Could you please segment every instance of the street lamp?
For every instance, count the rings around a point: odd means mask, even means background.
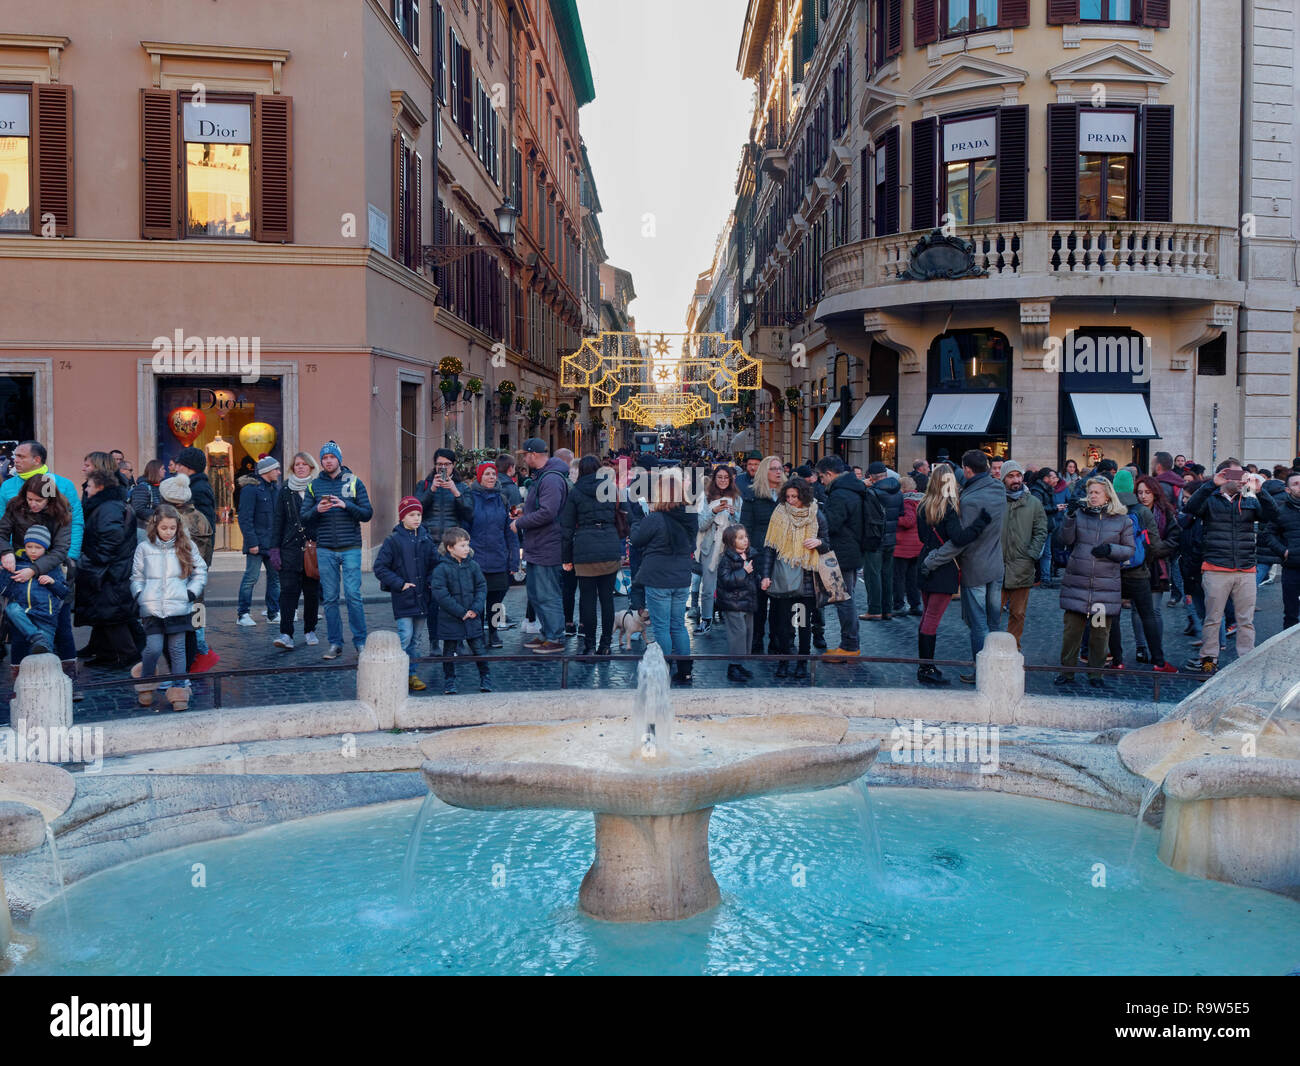
[[[518,216],[518,211],[508,197],[496,210],[495,213],[498,231],[504,243],[513,244]]]
[[[756,297],[756,290],[752,283],[744,286],[741,291],[742,300],[747,307],[752,307]]]
[[[426,269],[433,269],[443,267],[478,251],[486,250],[485,246],[475,243],[469,244],[425,244],[421,249],[423,263]],[[513,248],[518,211],[510,200],[506,199],[495,211],[497,230],[502,245]]]

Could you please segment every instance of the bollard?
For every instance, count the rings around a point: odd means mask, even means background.
[[[385,730],[395,728],[397,714],[408,694],[409,660],[396,633],[391,631],[379,631],[369,635],[359,657],[357,672],[357,700],[370,706],[376,717],[378,729]]]
[[[66,731],[73,723],[72,680],[66,676],[59,658],[53,654],[27,655],[20,665],[10,712],[10,722],[15,730],[41,727],[50,736],[56,729]]]
[[[992,632],[987,635],[982,649],[976,657],[977,690],[989,708],[989,722],[997,724],[1012,724],[1015,719],[1014,710],[1025,695],[1024,657],[1018,650],[1014,636],[1005,632]]]

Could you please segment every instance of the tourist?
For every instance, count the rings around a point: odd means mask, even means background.
[[[898,518],[902,510],[903,500],[900,481],[890,476],[886,464],[876,460],[866,469],[871,490],[882,505],[884,516],[883,534],[878,548],[867,552],[864,561],[864,576],[868,605],[864,619],[870,621],[891,620],[894,601],[893,576],[894,571],[893,554],[896,542]]]
[[[864,563],[864,547],[868,540],[866,514],[868,507],[877,505],[870,488],[851,473],[839,456],[822,457],[817,466],[818,478],[826,493],[825,515],[830,549],[835,554],[849,597],[834,604],[838,616],[840,636],[837,648],[827,652],[828,658],[835,662],[860,655],[859,617],[853,596],[858,575]]]
[[[751,549],[757,559],[764,549],[766,532],[772,514],[780,502],[780,489],[785,480],[781,459],[777,456],[770,456],[760,461],[751,489],[742,501],[741,522],[748,532]],[[768,652],[773,652],[772,632],[768,624],[769,606],[766,594],[760,585],[757,607],[755,612],[752,654],[762,654],[765,628],[768,635]]]
[[[173,506],[180,516],[187,535],[198,550],[206,567],[211,567],[215,542],[214,530],[208,519],[193,506],[188,477],[183,474],[177,474],[164,480],[159,486],[160,501]],[[220,661],[220,655],[211,650],[206,640],[206,628],[200,625],[185,634],[188,669],[190,673],[207,672]],[[203,601],[204,592],[198,598]]]
[[[265,567],[266,583],[264,616],[272,624],[278,623],[281,591],[278,572],[271,564],[270,549],[275,546],[272,536],[279,495],[277,484],[281,473],[279,461],[268,455],[256,464],[256,484],[245,488],[238,516],[245,557],[244,573],[239,587],[237,605],[237,624],[244,626],[257,625],[250,613],[253,593],[261,570]]]
[[[307,555],[310,539],[301,518],[307,490],[317,469],[315,460],[306,453],[300,452],[294,456],[277,498],[270,540],[272,546],[269,552],[272,564],[279,576],[281,592],[279,609],[280,633],[273,643],[282,650],[292,650],[295,645],[295,620],[301,595],[304,609],[303,624],[306,645],[315,646],[319,641],[315,631],[318,625],[321,587],[318,566],[313,565],[316,576],[307,573],[308,565]]]
[[[8,568],[0,569],[0,594],[5,601],[4,615],[15,631],[12,662],[19,663],[28,654],[51,654],[54,645],[57,620],[69,592],[61,567],[56,564],[51,570],[37,574],[47,550],[51,544],[51,531],[41,524],[30,524],[22,535],[21,549],[25,564],[22,570],[11,572]],[[28,646],[25,650],[20,641]]]
[[[810,653],[812,616],[816,608],[816,575],[821,551],[830,549],[827,518],[824,510],[818,507],[810,484],[801,478],[792,478],[781,488],[781,502],[773,512],[765,534],[763,553],[760,557],[761,586],[771,601],[773,638],[777,654],[788,656],[795,654],[795,631],[798,630],[798,654],[805,657]],[[788,660],[783,658],[775,670],[775,677],[808,677],[807,661],[801,658],[791,672]]]
[[[21,443],[15,448],[12,457],[13,474],[0,483],[0,507],[4,507],[19,494],[20,489],[32,476],[47,475],[53,479],[54,485],[67,502],[71,518],[68,560],[74,564],[80,559],[84,527],[84,518],[79,493],[71,479],[49,472],[47,465],[47,452],[43,444],[32,439]],[[69,606],[65,605],[65,614],[69,612]]]
[[[516,463],[513,457],[507,453],[501,453],[495,461],[498,474],[498,487],[512,511],[516,509],[522,510],[523,496],[515,480]]]
[[[300,516],[308,533],[317,543],[317,557],[330,647],[322,657],[330,661],[342,655],[342,626],[339,604],[340,585],[344,596],[354,645],[359,655],[365,643],[367,632],[361,588],[361,523],[371,521],[373,511],[365,486],[359,478],[343,464],[340,446],[331,439],[320,450],[321,471],[307,487]]]
[[[129,589],[138,604],[144,627],[146,642],[138,672],[133,675],[143,679],[155,676],[158,661],[165,648],[172,673],[183,674],[186,659],[185,632],[193,628],[193,607],[206,585],[207,569],[197,548],[188,537],[178,512],[167,503],[158,506],[148,525],[145,540],[135,547]],[[170,684],[165,696],[174,711],[187,710],[189,703],[189,681]],[[153,687],[141,684],[137,689],[141,706],[151,706],[154,698]]]
[[[240,462],[236,474],[232,500],[232,504],[237,516],[242,513],[243,495],[246,489],[255,487],[258,483],[258,476],[256,472],[256,460],[250,456],[245,456]]]
[[[568,462],[558,456],[550,457],[548,444],[538,438],[529,438],[524,445],[527,466],[534,476],[526,497],[522,514],[512,521],[511,528],[522,534],[522,546],[526,569],[527,594],[542,631],[523,646],[543,655],[564,651],[564,617],[561,604],[562,544],[559,521],[570,488]]]
[[[102,451],[92,451],[83,457],[82,475],[83,479],[82,487],[83,503],[90,473],[96,469],[109,474],[117,484],[129,493],[129,488],[123,484],[118,474],[117,465],[108,452]]]
[[[62,581],[62,567],[68,563],[71,540],[71,511],[69,501],[60,493],[52,476],[37,474],[22,481],[23,490],[11,499],[0,516],[0,578],[11,584],[11,598],[33,581],[52,576]],[[70,614],[66,619],[66,633],[59,634],[59,617],[51,623],[47,652],[58,646],[75,650]],[[39,525],[44,531],[41,554],[35,558],[25,551],[28,530]],[[58,617],[65,616],[62,607],[69,598],[65,592],[60,597]],[[14,663],[21,657],[21,646],[15,637]],[[21,626],[14,626],[20,633],[30,637],[30,633]],[[74,650],[67,657],[73,658]]]
[[[669,467],[661,472],[651,510],[631,534],[631,544],[640,551],[641,562],[634,580],[643,586],[654,638],[666,655],[688,656],[691,649],[685,622],[685,615],[692,571],[692,558],[698,525],[696,516],[686,510],[682,472]],[[691,684],[692,664],[688,658],[681,658],[676,664],[673,680],[680,684]]]
[[[1278,512],[1270,527],[1261,527],[1265,535],[1271,538],[1274,551],[1282,560],[1282,581],[1283,627],[1287,629],[1300,623],[1300,470],[1293,470],[1286,479],[1286,497],[1277,508]]]
[[[1085,500],[1071,499],[1057,537],[1062,546],[1071,549],[1065,573],[1062,579],[1060,601],[1064,614],[1061,666],[1074,667],[1080,646],[1087,632],[1088,665],[1093,669],[1088,683],[1094,687],[1104,687],[1101,670],[1104,666],[1110,630],[1121,608],[1121,565],[1133,556],[1135,547],[1132,523],[1112,484],[1105,477],[1092,477],[1085,483]],[[1062,672],[1056,676],[1055,683],[1062,686],[1074,684],[1074,674]]]
[[[133,594],[130,585],[132,560],[136,547],[134,516],[126,502],[126,493],[115,474],[101,469],[92,469],[87,476],[85,508],[85,534],[81,561],[77,564],[74,599],[75,626],[92,626],[91,638],[85,649],[98,665],[124,667],[134,661],[139,650],[131,622],[134,615]]]
[[[1151,513],[1155,524],[1150,543],[1146,546],[1147,566],[1150,573],[1150,595],[1153,601],[1151,615],[1156,632],[1163,644],[1163,613],[1161,609],[1161,597],[1171,586],[1171,573],[1177,569],[1177,558],[1182,531],[1177,519],[1177,510],[1157,478],[1143,475],[1137,482],[1134,493],[1139,503]],[[1177,668],[1164,660],[1163,650],[1158,658],[1152,656],[1149,643],[1143,639],[1145,630],[1141,613],[1135,609],[1132,615],[1132,626],[1137,647],[1136,660],[1140,663],[1153,663],[1160,672],[1176,672]]]
[[[420,503],[423,510],[423,521],[435,545],[440,543],[444,531],[466,520],[466,510],[461,497],[468,486],[457,482],[455,476],[455,452],[446,448],[439,448],[435,453],[434,470],[416,486],[412,494]]]
[[[930,472],[930,464],[924,459],[918,459],[913,462],[910,476],[915,486],[915,491],[919,493],[924,493]]]
[[[373,564],[373,571],[382,591],[389,592],[398,635],[410,664],[408,682],[408,691],[422,691],[427,687],[417,674],[413,664],[418,657],[419,630],[427,626],[431,603],[430,576],[436,564],[434,558],[438,549],[422,522],[422,509],[417,498],[407,496],[400,501],[398,509],[399,522],[382,544]]]
[[[731,469],[727,466],[717,466],[713,471],[705,487],[704,498],[699,510],[699,533],[697,537],[697,558],[700,574],[699,601],[699,620],[695,630],[696,634],[708,634],[712,625],[718,567],[723,549],[722,536],[727,527],[739,523],[743,503],[740,492],[734,483]]]
[[[1001,598],[1002,607],[1009,608],[1008,631],[1015,637],[1018,651],[1021,647],[1030,588],[1038,581],[1039,562],[1048,534],[1048,519],[1037,497],[1025,488],[1023,467],[1015,461],[1005,461],[1001,470],[1006,499],[1002,536],[1004,571]]]
[[[746,453],[743,471],[737,474],[735,479],[736,487],[742,498],[752,487],[763,459],[762,452],[754,450]]]
[[[1068,489],[1072,490],[1074,486],[1080,479],[1080,474],[1077,462],[1072,459],[1068,459],[1064,467],[1064,471],[1062,477]]]
[[[118,475],[120,480],[129,493],[135,484],[134,469],[133,464],[123,459],[117,462]]]
[[[894,576],[893,580],[894,598],[893,613],[900,615],[907,613],[919,617],[922,613],[919,580],[919,559],[921,552],[921,543],[917,533],[917,507],[925,495],[913,477],[905,476],[900,479],[900,488],[903,498],[903,507],[899,517],[894,552]],[[928,471],[923,479],[928,483]]]
[[[1282,559],[1274,550],[1271,539],[1264,538],[1264,526],[1257,529],[1257,585],[1261,586],[1273,583],[1280,577]],[[1286,480],[1289,473],[1289,468],[1279,465],[1273,468],[1269,477],[1261,483],[1259,492],[1269,495],[1275,507],[1279,509],[1286,499]]]
[[[584,455],[577,465],[578,480],[569,491],[561,514],[563,571],[576,574],[579,591],[579,611],[584,655],[609,655],[614,629],[614,594],[615,576],[621,567],[622,541],[619,529],[626,516],[620,518],[614,473],[611,469],[602,477],[600,459],[594,455]],[[600,609],[600,638],[597,644],[596,615],[598,601]]]
[[[918,631],[918,657],[923,660],[917,671],[918,682],[931,686],[947,686],[950,682],[933,663],[937,641],[937,632],[941,619],[959,586],[958,567],[951,558],[928,565],[932,555],[948,543],[960,549],[973,543],[993,521],[987,510],[981,510],[970,525],[963,525],[959,488],[953,469],[945,463],[936,463],[932,469],[923,498],[917,507],[917,534],[922,546],[919,582],[924,606]]]
[[[442,558],[433,570],[431,589],[432,600],[437,609],[430,612],[432,631],[442,643],[444,695],[457,694],[456,671],[453,659],[462,640],[468,645],[470,655],[480,657],[478,668],[481,692],[492,692],[492,687],[488,663],[483,658],[485,654],[483,617],[486,607],[486,582],[482,571],[474,560],[469,535],[464,529],[452,527],[444,531],[440,548]]]
[[[977,539],[964,547],[956,545],[951,540],[933,555],[922,559],[922,569],[956,559],[960,570],[960,592],[963,618],[969,628],[972,658],[976,658],[988,633],[999,629],[1001,621],[1001,589],[1004,573],[1004,565],[1001,541],[1006,502],[1005,488],[990,476],[988,457],[980,450],[968,450],[962,458],[965,481],[960,492],[962,525],[969,525],[984,511],[988,511],[990,522]],[[962,683],[974,685],[976,678],[973,672],[958,676]]]
[[[498,634],[504,620],[503,600],[509,589],[511,573],[518,568],[519,552],[518,535],[511,529],[512,511],[506,494],[502,491],[498,465],[491,462],[478,464],[475,481],[460,496],[463,527],[468,530],[475,561],[483,572],[487,586],[486,617],[489,649],[499,649],[504,646]]]
[[[744,684],[754,676],[739,660],[749,653],[753,639],[753,620],[758,600],[759,578],[746,529],[737,523],[723,531],[723,552],[719,562],[717,580],[717,609],[722,616],[727,636],[728,652],[733,658],[726,671],[729,682]]]
[[[210,480],[205,472],[207,463],[206,455],[199,449],[191,446],[181,450],[175,461],[175,472],[187,476],[192,505],[208,522],[215,534],[218,523],[215,508],[215,498]]]
[[[129,502],[136,517],[137,527],[137,542],[144,539],[147,523],[154,510],[161,501],[158,488],[164,477],[164,467],[161,461],[154,459],[146,464],[142,477],[136,481],[130,492]]]

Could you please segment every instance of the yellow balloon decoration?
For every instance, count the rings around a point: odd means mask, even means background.
[[[276,431],[270,424],[263,422],[253,422],[245,425],[238,431],[238,439],[247,453],[255,458],[270,452],[276,442]]]

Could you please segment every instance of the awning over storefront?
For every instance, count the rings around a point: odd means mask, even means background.
[[[1145,397],[1139,393],[1068,393],[1077,418],[1080,436],[1096,438],[1151,439],[1158,437]]]
[[[868,396],[863,402],[844,431],[839,434],[839,439],[860,439],[865,436],[873,420],[888,401],[888,396],[880,396],[876,397]]]
[[[822,417],[808,438],[808,442],[817,442],[821,440],[841,405],[840,400],[829,403]]]
[[[986,433],[1001,394],[936,393],[932,395],[916,432],[919,435],[965,435]]]

